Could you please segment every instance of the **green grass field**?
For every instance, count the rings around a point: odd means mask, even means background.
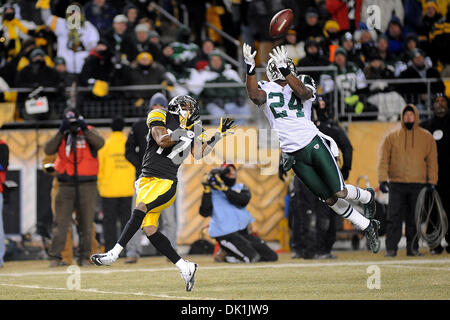
[[[365,251],[337,252],[338,259],[325,261],[321,260],[292,260],[289,253],[279,254],[279,261],[274,263],[236,264],[214,263],[211,256],[186,256],[186,258],[199,264],[193,292],[185,292],[184,283],[176,268],[163,257],[146,257],[131,265],[125,264],[123,259],[119,259],[112,267],[102,267],[90,266],[72,270],[66,267],[48,268],[48,261],[21,261],[7,262],[0,270],[0,299],[5,300],[136,300],[140,299],[153,300],[215,300],[297,300],[302,299],[325,300],[343,300],[361,299],[365,300],[388,299],[450,300],[450,256],[445,253],[441,256],[407,257],[405,253],[400,251],[397,258],[384,258],[384,252],[375,255]],[[379,288],[368,289],[368,284],[379,284]]]

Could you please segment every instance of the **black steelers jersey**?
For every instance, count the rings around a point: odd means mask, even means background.
[[[143,159],[141,176],[150,177],[155,177],[173,180],[177,180],[177,176],[178,168],[191,151],[192,142],[194,138],[182,137],[180,138],[181,140],[171,147],[167,148],[161,148],[152,137],[151,130],[153,126],[163,126],[167,128],[167,132],[170,133],[174,131],[180,127],[180,119],[178,115],[175,115],[169,112],[165,109],[157,109],[151,111],[147,117],[147,126],[150,128],[147,136],[147,145]]]

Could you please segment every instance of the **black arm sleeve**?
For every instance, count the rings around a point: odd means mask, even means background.
[[[213,207],[212,200],[212,196],[211,192],[204,192],[202,198],[201,205],[199,211],[200,215],[201,215],[204,217],[208,217],[212,215]]]
[[[242,192],[237,192],[233,190],[229,189],[225,192],[226,195],[228,200],[234,205],[238,207],[244,207],[249,203],[251,196],[250,191],[248,188],[244,187],[241,191]]]

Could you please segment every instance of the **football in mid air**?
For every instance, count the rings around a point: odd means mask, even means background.
[[[279,38],[283,36],[284,36],[291,26],[294,18],[293,11],[290,9],[284,9],[275,14],[272,19],[270,23],[269,29],[269,33],[272,38]]]

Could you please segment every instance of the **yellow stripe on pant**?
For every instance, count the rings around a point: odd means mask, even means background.
[[[141,225],[141,229],[147,226],[153,226],[157,227],[157,222],[162,211],[172,205],[176,197],[176,184],[173,180],[157,178],[158,177],[141,177],[136,183],[137,194],[136,199],[136,204],[141,202],[147,205],[147,213]]]

